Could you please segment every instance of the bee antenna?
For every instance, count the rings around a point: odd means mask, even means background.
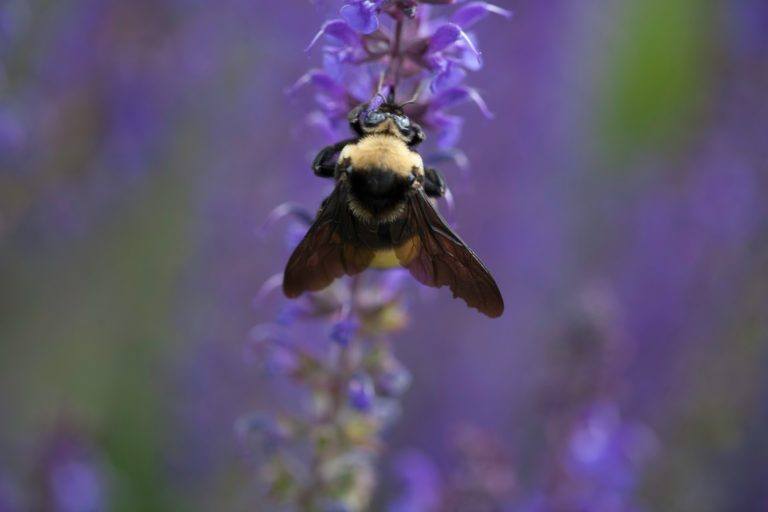
[[[425,84],[426,83],[423,81],[419,83],[419,84],[414,92],[414,93],[411,99],[399,105],[401,108],[405,106],[410,104],[417,103],[420,96],[423,91]]]

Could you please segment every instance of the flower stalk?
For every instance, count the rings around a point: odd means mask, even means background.
[[[257,440],[267,494],[290,509],[311,512],[356,512],[368,509],[376,486],[376,464],[385,431],[400,413],[399,398],[410,385],[411,375],[392,352],[391,337],[408,323],[402,281],[404,270],[360,275],[284,305],[274,321],[253,329],[253,348],[257,359],[268,372],[289,377],[312,400],[301,410],[270,415],[259,413],[240,421],[240,432]],[[340,18],[326,21],[306,49],[321,45],[322,67],[310,70],[287,91],[292,94],[308,85],[315,89],[318,108],[307,117],[308,124],[322,129],[334,143],[348,134],[348,112],[363,103],[373,104],[389,96],[402,103],[397,94],[412,90],[415,99],[406,107],[409,116],[437,137],[437,147],[452,148],[460,130],[461,118],[445,112],[461,102],[473,101],[487,110],[478,92],[460,83],[468,72],[481,66],[474,36],[464,31],[487,13],[510,14],[485,2],[462,4],[450,18],[430,19],[429,9],[448,1],[382,0],[355,0],[346,2],[339,12]],[[278,207],[269,217],[268,227],[285,217],[294,217],[305,223],[313,216],[301,213],[294,205]],[[281,282],[271,278],[259,296],[262,301]],[[325,340],[318,342],[317,332],[326,332]]]

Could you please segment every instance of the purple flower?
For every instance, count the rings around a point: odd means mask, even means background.
[[[327,37],[333,42],[343,47],[352,48],[358,47],[362,44],[362,40],[356,31],[344,20],[332,20],[325,23],[318,32],[307,47],[306,51],[311,50],[323,36]]]
[[[449,23],[439,27],[429,38],[427,42],[427,54],[433,54],[443,52],[452,47],[461,41],[477,55],[480,55],[479,51],[469,37],[459,25],[454,23]]]
[[[402,489],[398,498],[389,505],[388,512],[434,512],[440,504],[442,486],[438,469],[430,459],[418,451],[411,451],[401,454],[395,461],[395,470],[401,481]]]
[[[493,118],[493,113],[488,109],[487,105],[477,90],[466,86],[460,86],[443,90],[434,96],[429,106],[429,110],[437,112],[444,110],[463,103],[470,102],[474,103],[487,118]]]
[[[637,469],[655,450],[655,436],[644,426],[623,422],[616,404],[606,403],[597,403],[574,428],[571,435],[567,460],[567,465],[574,478],[588,478],[603,493],[631,493],[637,483]]]
[[[429,112],[428,117],[425,118],[429,126],[434,130],[437,144],[441,148],[452,148],[458,141],[460,137],[464,122],[463,118],[459,116],[447,114],[437,110]]]
[[[500,439],[487,431],[472,427],[460,427],[453,438],[456,456],[443,476],[424,455],[417,452],[408,452],[396,461],[396,469],[405,484],[405,489],[389,508],[390,512],[477,510],[498,511],[506,510],[512,505],[518,485],[517,475],[510,456]]]
[[[359,323],[353,318],[350,318],[340,321],[333,325],[330,336],[333,341],[343,346],[347,346],[359,330]]]
[[[463,82],[467,74],[465,69],[455,62],[447,62],[443,67],[443,69],[436,74],[431,83],[431,91],[434,93],[438,93],[450,88],[456,87]]]
[[[354,0],[341,7],[340,14],[343,19],[355,30],[363,34],[369,34],[374,32],[378,29],[379,25],[378,13],[380,1],[364,0]]]
[[[393,358],[386,362],[382,371],[376,376],[376,383],[377,387],[384,396],[396,397],[402,395],[409,387],[412,381],[412,376],[408,369],[398,361]]]
[[[314,47],[322,38],[328,42],[323,49],[323,72],[313,70],[298,81],[291,91],[295,91],[305,85],[312,85],[317,92],[316,99],[320,110],[307,118],[310,123],[329,136],[340,138],[346,129],[346,113],[356,106],[377,96],[379,79],[386,90],[420,90],[420,83],[428,79],[432,95],[417,99],[417,103],[409,108],[409,113],[414,120],[424,125],[443,148],[456,143],[461,132],[461,122],[449,117],[441,117],[442,110],[464,101],[475,102],[487,117],[492,116],[476,89],[461,85],[469,71],[479,70],[482,64],[475,36],[467,31],[490,13],[510,17],[510,12],[487,2],[473,2],[461,5],[447,21],[431,20],[426,5],[416,11],[417,2],[356,0],[346,3],[341,10],[342,18],[325,22],[307,49]],[[383,13],[390,14],[393,21],[389,24],[384,22]],[[425,3],[446,4],[451,2],[435,1]]]
[[[491,13],[500,15],[507,18],[512,18],[512,12],[487,2],[475,1],[464,5],[451,16],[451,21],[462,28],[467,29],[474,25]]]
[[[42,465],[44,477],[44,485],[46,509],[61,512],[100,512],[108,509],[105,476],[90,447],[75,434],[62,430],[54,435],[47,446]]]
[[[360,373],[354,376],[350,379],[348,393],[350,406],[361,412],[366,412],[370,411],[373,405],[375,397],[375,393],[373,381],[368,375]]]

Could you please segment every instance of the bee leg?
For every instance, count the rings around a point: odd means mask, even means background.
[[[321,177],[330,178],[334,176],[336,164],[335,158],[347,145],[355,143],[358,139],[355,138],[342,141],[336,144],[328,146],[321,150],[313,162],[312,167],[315,175]]]
[[[409,148],[414,148],[420,144],[424,141],[426,137],[424,132],[422,128],[419,124],[412,123],[412,133],[410,141],[408,143]]]
[[[424,183],[424,191],[428,197],[444,197],[447,187],[445,180],[440,172],[432,168],[426,168],[424,171],[425,178]]]

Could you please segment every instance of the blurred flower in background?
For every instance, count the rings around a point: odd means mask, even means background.
[[[174,13],[169,2],[162,3],[107,1],[84,1],[44,6],[14,1],[3,6],[2,19],[5,31],[3,78],[0,84],[0,139],[2,174],[0,205],[1,234],[12,234],[19,223],[30,222],[41,236],[57,237],[62,233],[78,233],[129,191],[139,178],[158,167],[158,158],[172,127],[170,106],[179,86],[174,79],[168,36]]]
[[[41,509],[59,512],[74,512],[101,511],[109,509],[107,476],[102,463],[97,459],[92,446],[76,433],[64,430],[52,434],[45,446],[39,469],[43,501],[40,505]]]
[[[8,474],[0,474],[0,510],[10,512],[33,510],[56,512],[95,512],[111,510],[111,472],[92,441],[82,432],[69,425],[60,425],[40,439],[37,445],[30,449],[24,465],[24,477],[11,478]]]
[[[596,287],[585,292],[564,331],[548,343],[555,363],[540,394],[537,409],[528,415],[545,419],[538,433],[530,437],[542,437],[531,462],[522,464],[523,456],[515,457],[514,447],[507,445],[501,433],[465,425],[457,428],[452,441],[455,452],[447,473],[441,476],[438,467],[421,453],[412,450],[396,459],[396,469],[401,479],[402,495],[389,506],[390,512],[471,510],[476,511],[575,511],[579,510],[612,511],[641,510],[639,495],[642,472],[659,450],[657,437],[647,425],[622,417],[624,370],[635,351],[617,322],[615,304],[609,293]]]
[[[399,394],[400,415],[382,434],[388,452],[372,448],[380,470],[370,510],[443,510],[451,501],[507,510],[571,510],[760,511],[766,507],[766,332],[768,250],[765,207],[768,115],[768,14],[763,1],[627,0],[585,2],[418,3],[413,31],[401,34],[407,51],[397,98],[406,102],[426,82],[410,113],[430,125],[425,153],[453,187],[460,230],[494,270],[510,307],[499,322],[487,322],[445,296],[413,286],[387,319],[397,325],[397,359],[381,359],[381,372],[355,376],[346,392],[349,416],[366,421],[379,398]],[[318,357],[339,350],[371,325],[341,316],[336,302],[286,304],[259,294],[262,283],[282,268],[288,252],[283,229],[261,230],[272,209],[288,200],[311,212],[327,191],[308,171],[314,152],[346,129],[343,118],[356,101],[367,101],[390,64],[390,10],[407,18],[416,2],[319,0],[311,2],[67,0],[10,0],[0,3],[0,394],[0,505],[22,510],[50,495],[39,457],[63,410],[76,409],[85,450],[66,451],[82,470],[61,473],[109,510],[279,510],[262,496],[253,476],[291,433],[291,422],[257,415],[238,424],[245,411],[305,411],[312,398],[290,377],[302,363],[275,343],[258,342],[253,323],[273,324],[276,334]],[[365,285],[391,294],[401,285],[373,279]],[[355,59],[371,59],[372,73],[353,74]],[[247,444],[231,432],[234,423],[247,427]],[[365,304],[394,297],[383,293]]]

